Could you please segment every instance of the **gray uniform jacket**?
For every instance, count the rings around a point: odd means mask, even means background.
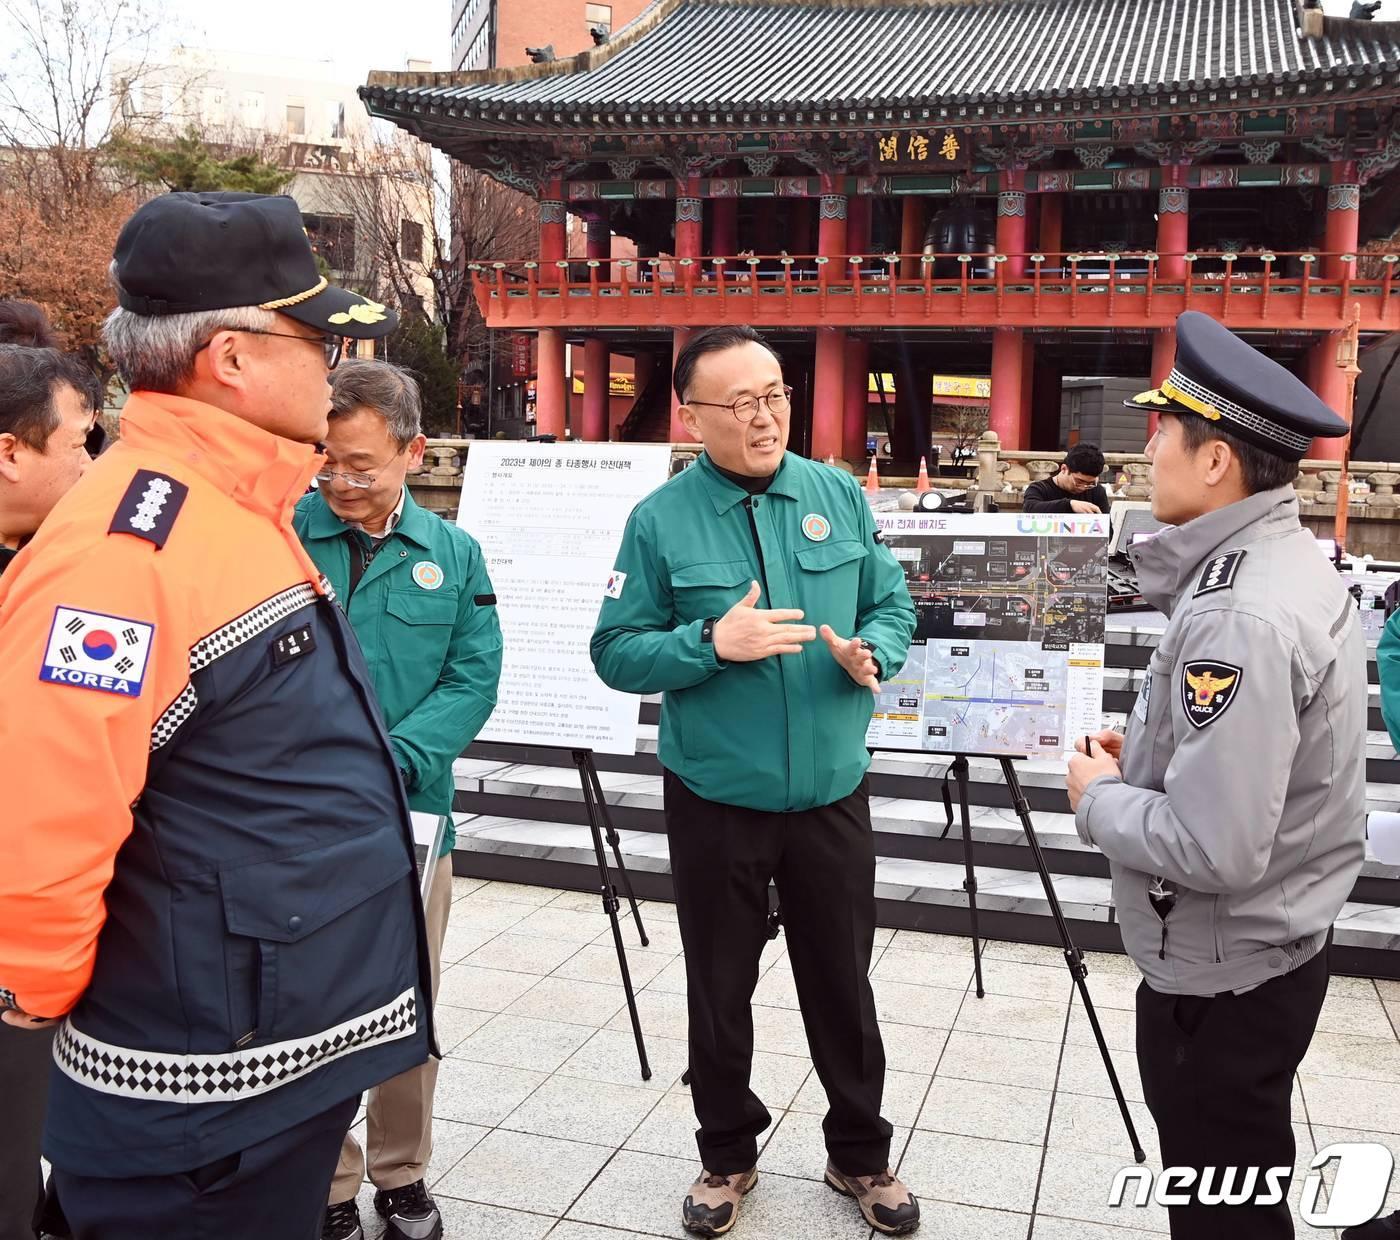
[[[1144,596],[1171,619],[1152,657],[1123,742],[1122,777],[1102,777],[1089,784],[1076,813],[1078,833],[1108,856],[1124,944],[1153,990],[1204,996],[1251,987],[1302,965],[1319,951],[1359,872],[1364,856],[1366,684],[1364,642],[1351,597],[1299,519],[1295,494],[1287,487],[1255,495],[1161,533],[1131,552]]]

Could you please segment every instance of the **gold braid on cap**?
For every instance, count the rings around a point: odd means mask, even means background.
[[[273,311],[306,301],[324,291],[328,286],[328,280],[323,277],[318,280],[316,285],[307,291],[287,297],[261,303],[258,308]]]

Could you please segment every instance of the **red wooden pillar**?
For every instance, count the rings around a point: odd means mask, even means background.
[[[843,419],[845,395],[846,332],[844,328],[823,327],[817,329],[812,404],[811,456],[817,460],[843,453]],[[830,259],[825,270],[833,281],[844,279],[847,273],[848,205],[846,195],[834,192],[835,179],[825,174],[822,179],[824,192],[821,198],[818,246],[820,255]]]
[[[669,437],[671,442],[680,443],[693,442],[693,438],[681,421],[679,415],[680,401],[674,390],[673,381],[671,395],[671,413]],[[672,374],[674,380],[675,362],[693,334],[693,329],[685,327],[675,327],[673,333]]]
[[[845,386],[842,421],[842,457],[858,469],[865,462],[869,400],[869,340],[848,335],[845,348],[844,375]],[[847,247],[856,256],[862,256],[870,246],[871,234],[872,202],[868,196],[859,195],[848,202]]]
[[[703,200],[698,197],[698,182],[694,177],[680,183],[683,194],[676,199],[674,255],[677,259],[688,258],[699,260],[703,258]],[[693,438],[681,423],[678,413],[680,401],[673,389],[671,399],[671,421],[670,438],[672,442],[692,442]],[[675,361],[692,335],[692,328],[678,327],[673,330],[673,374]],[[677,270],[677,280],[682,279],[681,269]],[[694,275],[698,281],[700,274],[697,270]]]
[[[541,329],[538,333],[536,399],[536,430],[538,434],[552,434],[562,440],[565,434],[568,407],[565,368],[566,343],[563,333],[557,329]]]
[[[539,247],[542,281],[546,283],[558,282],[563,273],[556,265],[556,261],[567,258],[567,214],[562,197],[562,190],[559,182],[553,182],[547,187],[540,203],[540,242]]]
[[[1007,255],[1006,278],[1020,278],[1025,274],[1027,246],[1026,194],[1024,190],[1024,171],[1007,169],[1003,174],[1003,187],[999,193],[996,238],[997,252]]]
[[[1176,332],[1174,327],[1156,329],[1153,335],[1150,383],[1153,388],[1159,388],[1168,378],[1174,363],[1176,346]],[[1145,441],[1151,439],[1156,432],[1158,423],[1158,412],[1149,410],[1146,424]]]
[[[587,441],[606,441],[609,437],[610,373],[610,353],[607,341],[601,337],[589,336],[584,345],[584,385],[581,438]],[[605,262],[611,257],[611,233],[606,220],[589,220],[587,232],[587,259]]]
[[[1185,253],[1189,252],[1189,214],[1190,190],[1181,184],[1183,169],[1181,165],[1164,165],[1163,170],[1163,182],[1159,190],[1157,228],[1158,275],[1165,280],[1174,281],[1184,280],[1186,275]]]
[[[1018,450],[1025,447],[1022,437],[1022,376],[1024,353],[1024,331],[1018,328],[994,328],[993,335],[989,428],[998,435],[1003,450]]]
[[[1341,332],[1325,332],[1310,352],[1311,386],[1320,399],[1341,416],[1349,416],[1346,372],[1337,364],[1338,347],[1341,342]],[[1349,443],[1349,436],[1338,438],[1319,438],[1314,440],[1306,455],[1311,459],[1343,460]]]
[[[1345,161],[1332,164],[1332,183],[1329,187],[1326,199],[1326,214],[1323,245],[1324,255],[1322,275],[1327,280],[1340,280],[1351,273],[1352,264],[1341,262],[1341,254],[1355,255],[1358,243],[1359,206],[1361,196],[1354,162]]]

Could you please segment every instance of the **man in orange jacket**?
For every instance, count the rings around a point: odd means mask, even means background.
[[[321,279],[292,199],[241,194],[171,194],[142,206],[119,235],[113,267],[120,305],[106,323],[106,344],[132,388],[119,442],[58,505],[0,583],[0,758],[8,801],[0,831],[0,1003],[6,1023],[32,1029],[59,1019],[45,1146],[57,1192],[77,1240],[128,1240],[201,1234],[304,1240],[318,1227],[337,1153],[361,1091],[424,1060],[432,1046],[427,958],[406,801],[364,663],[347,623],[291,528],[291,510],[317,468],[341,336],[379,337],[395,325],[390,311]]]

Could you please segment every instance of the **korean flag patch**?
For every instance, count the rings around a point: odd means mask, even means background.
[[[1234,665],[1210,660],[1198,660],[1184,663],[1181,685],[1185,713],[1192,726],[1199,729],[1219,718],[1227,709],[1237,694],[1243,670]]]
[[[610,575],[605,586],[605,596],[614,599],[620,599],[624,587],[627,574],[614,569]]]
[[[40,679],[45,682],[70,685],[135,698],[141,695],[152,645],[154,626],[150,623],[61,606],[56,611],[40,671]]]

